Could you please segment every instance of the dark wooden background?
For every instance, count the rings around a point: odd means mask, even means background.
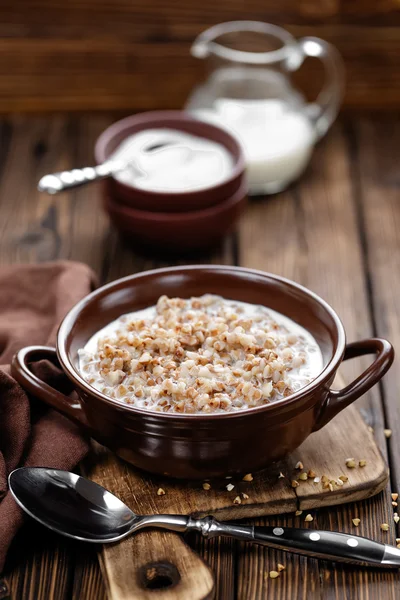
[[[27,111],[122,109],[138,110],[182,107],[190,91],[202,76],[202,63],[189,55],[190,43],[204,29],[219,22],[242,19],[259,20],[279,24],[287,28],[296,36],[317,35],[335,44],[344,57],[347,71],[347,87],[345,106],[349,108],[391,108],[400,106],[400,0],[92,0],[1,0],[0,5],[0,112]],[[314,96],[321,83],[321,70],[314,61],[308,61],[299,77],[300,83]]]

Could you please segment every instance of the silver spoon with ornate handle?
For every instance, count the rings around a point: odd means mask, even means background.
[[[46,192],[53,195],[66,190],[78,187],[99,180],[112,176],[116,172],[125,168],[125,162],[109,160],[100,165],[91,167],[87,167],[45,175],[40,180],[37,187],[40,192]]]
[[[45,175],[39,180],[37,188],[41,192],[46,192],[53,195],[66,190],[82,186],[102,179],[107,178],[128,167],[133,170],[137,170],[133,159],[129,160],[114,160],[110,159],[99,165],[91,167],[78,168]],[[177,143],[174,140],[160,139],[141,149],[140,152],[149,153]]]
[[[182,533],[195,530],[206,537],[226,536],[237,539],[314,557],[375,567],[400,567],[400,550],[389,545],[383,544],[361,537],[333,532],[291,528],[273,527],[259,527],[219,522],[211,516],[201,518],[179,515],[153,515],[141,516],[137,515],[115,496],[99,485],[74,473],[48,468],[21,468],[12,472],[9,477],[10,490],[18,504],[32,517],[49,528],[61,534],[77,540],[99,543],[116,542],[146,527],[155,527]]]

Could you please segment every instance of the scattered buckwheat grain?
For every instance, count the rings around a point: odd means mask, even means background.
[[[311,514],[307,514],[304,520],[306,521],[304,522],[309,522],[313,521],[313,518]]]
[[[269,577],[272,579],[274,579],[278,577],[279,577],[279,572],[277,571],[271,570],[269,573]]]

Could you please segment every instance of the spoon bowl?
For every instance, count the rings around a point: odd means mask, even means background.
[[[22,468],[12,472],[9,477],[9,483],[10,489],[17,503],[32,517],[47,527],[63,535],[82,541],[104,543],[117,541],[132,532],[140,520],[122,501],[99,485],[74,473],[54,469],[34,468]]]

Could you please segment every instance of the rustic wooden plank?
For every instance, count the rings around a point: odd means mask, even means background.
[[[311,261],[308,272],[312,274],[311,285],[332,303],[342,318],[350,340],[370,335],[372,331],[372,316],[369,310],[368,286],[365,278],[363,249],[360,243],[360,225],[355,197],[355,190],[350,158],[348,154],[348,142],[343,131],[328,148],[324,147],[325,152],[317,155],[314,164],[314,173],[323,172],[322,189],[312,194],[309,186],[301,197],[306,208],[306,221],[309,225],[306,235]],[[351,519],[360,509],[369,537],[394,543],[395,533],[388,485],[386,493],[362,504],[351,505],[348,509],[326,510],[319,512],[314,526],[354,531]],[[343,585],[351,586],[352,594],[359,599],[370,593],[370,598],[380,598],[383,588],[390,598],[393,589],[399,589],[398,574],[352,571],[338,564],[335,568],[329,564],[325,566],[321,563],[321,579],[324,583],[323,592],[326,598],[336,598]],[[385,440],[383,435],[384,417],[377,388],[357,403],[374,428],[382,452],[387,456]],[[355,376],[367,361],[352,361],[346,368],[347,377]],[[390,535],[382,533],[379,525],[384,522],[390,523]],[[378,591],[377,584],[380,580],[382,584]]]
[[[203,78],[204,64],[190,56],[190,45],[196,35],[216,21],[197,16],[193,19],[185,12],[179,16],[164,16],[163,12],[142,16],[135,8],[125,22],[124,27],[102,23],[101,33],[76,35],[65,30],[64,37],[49,37],[34,33],[36,25],[26,26],[30,34],[0,37],[0,112],[71,110],[104,110],[127,109],[132,110],[181,108],[193,87]],[[389,18],[390,25],[379,26],[339,24],[333,23],[315,24],[312,19],[307,25],[281,17],[273,21],[286,27],[296,36],[315,35],[327,40],[337,46],[345,61],[347,72],[346,106],[368,108],[397,107],[400,101],[400,79],[397,67],[400,54],[400,26],[395,25],[396,10]],[[313,97],[322,85],[321,67],[315,61],[307,61],[307,66],[298,74],[299,85]],[[262,20],[268,20],[263,3],[258,16]],[[233,15],[226,9],[220,20],[229,20]],[[145,39],[136,40],[137,32],[144,32]],[[169,73],[179,73],[179,77],[170,77]],[[242,17],[249,18],[248,12],[242,12]],[[48,20],[52,27],[57,20]]]
[[[317,561],[279,551],[275,551],[259,546],[241,543],[236,557],[237,565],[237,598],[257,600],[264,598],[275,600],[281,599],[312,600],[321,598],[319,587],[318,565]],[[271,519],[260,519],[251,522],[259,526],[298,527],[304,526],[300,519],[288,516]],[[269,579],[269,572],[278,570],[277,564],[285,565],[285,569],[277,579]]]
[[[400,265],[400,231],[399,190],[400,179],[397,160],[400,137],[399,115],[397,113],[388,117],[356,118],[351,122],[352,138],[352,147],[355,162],[359,201],[360,218],[365,228],[365,237],[364,242],[366,251],[368,276],[372,294],[371,300],[374,313],[374,328],[391,340],[397,350],[400,345],[399,283],[398,276]],[[393,486],[395,491],[400,488],[400,465],[398,459],[400,451],[400,428],[399,395],[400,384],[399,355],[397,354],[395,364],[383,381],[386,426],[393,430],[393,436],[388,440]]]
[[[61,241],[60,256],[72,260],[82,261],[87,264],[100,276],[105,257],[109,256],[108,241],[109,229],[108,219],[102,208],[101,183],[94,183],[48,199],[50,206],[55,206],[57,211],[57,231]],[[103,130],[117,119],[112,115],[87,115],[77,116],[70,120],[68,130],[71,139],[69,151],[69,161],[75,166],[86,166],[95,164],[94,155],[94,146],[97,138]],[[52,154],[54,164],[48,166],[48,172],[58,171],[57,162],[59,158],[54,150]]]
[[[321,270],[317,276],[320,283],[317,288],[337,309],[343,320],[350,339],[367,336],[372,332],[372,317],[368,309],[367,282],[364,277],[364,259],[359,241],[360,226],[357,207],[354,201],[354,182],[343,136],[340,142],[341,152],[334,152],[335,146],[330,146],[330,157],[322,155],[315,165],[316,169],[323,171],[325,165],[323,194],[310,195],[307,214],[311,227],[306,233],[308,244],[315,258],[310,266],[318,269],[319,262]],[[327,598],[336,598],[341,585],[351,585],[354,595],[361,598],[370,592],[370,598],[378,598],[383,591],[378,591],[377,582],[381,581],[389,597],[393,589],[399,589],[398,576],[393,574],[371,572],[366,575],[358,571],[350,572],[346,567],[326,565],[322,581],[333,581],[334,585],[324,585],[324,593]],[[389,537],[380,531],[381,522],[390,522],[390,541],[394,542],[395,534],[392,517],[393,512],[387,490],[385,500],[383,496],[375,498],[363,505],[367,508],[362,511],[369,536],[379,540],[385,540]],[[374,428],[382,451],[386,454],[386,446],[382,431],[384,424],[384,416],[376,389],[358,403]],[[358,509],[358,504],[347,509],[321,511],[315,526],[355,531],[350,519]],[[354,376],[359,370],[361,361],[351,361],[355,364],[349,363],[346,373]],[[327,202],[325,210],[318,210],[322,203]],[[335,248],[334,258],[332,262],[332,248]],[[318,247],[321,256],[315,255]],[[322,277],[322,270],[326,273],[326,278]],[[323,227],[324,220],[329,228]],[[315,246],[310,245],[315,239]],[[338,286],[338,281],[344,284]]]
[[[236,599],[235,589],[236,583],[235,575],[236,571],[236,564],[235,560],[237,544],[234,540],[223,538],[205,539],[197,535],[186,538],[188,543],[204,560],[211,568],[215,578],[214,597],[228,600],[232,600]]]
[[[216,5],[210,0],[206,0],[201,5],[193,1],[175,0],[167,5],[161,0],[127,2],[123,0],[115,0],[112,4],[107,0],[70,0],[67,8],[62,1],[38,0],[22,0],[17,4],[6,0],[2,7],[2,22],[0,26],[0,35],[10,37],[23,37],[27,35],[35,35],[39,37],[85,37],[108,36],[111,31],[118,31],[121,35],[128,36],[133,40],[147,40],[153,38],[168,40],[170,35],[185,22],[192,24],[203,22],[212,24],[224,21],[241,19],[290,22],[295,23],[347,23],[360,22],[371,25],[400,23],[400,17],[397,5],[386,0],[354,0],[350,3],[345,0],[283,0],[278,5],[272,1],[248,0],[245,5],[242,0],[223,0]]]
[[[107,253],[108,220],[102,209],[98,183],[53,197],[38,192],[36,187],[40,177],[47,173],[79,166],[94,164],[93,148],[97,137],[116,117],[97,115],[77,117],[58,116],[53,118],[16,116],[2,123],[2,147],[0,151],[1,175],[0,184],[0,264],[10,264],[20,262],[39,262],[60,258],[83,261],[90,265],[96,272],[100,273],[104,257]]]
[[[70,598],[73,600],[106,600],[107,596],[104,581],[99,566],[97,554],[93,548],[86,545],[77,545],[75,553],[75,563],[74,567],[72,588],[70,592]]]
[[[69,141],[67,120],[60,116],[50,120],[42,117],[33,119],[22,116],[15,116],[9,122],[11,130],[7,146],[7,153],[2,162],[2,174],[0,182],[0,264],[11,264],[21,262],[40,262],[60,257],[60,239],[57,229],[57,217],[52,200],[47,196],[36,191],[36,187],[39,177],[53,167],[60,169],[71,166],[67,157],[67,150]],[[51,157],[54,153],[57,158],[56,164]]]
[[[29,521],[14,541],[8,557],[5,569],[5,574],[12,600],[69,600],[74,560],[73,553],[75,544],[66,540],[60,541],[60,537],[45,529],[33,521]]]
[[[338,125],[316,150],[311,166],[301,182],[290,190],[278,196],[253,204],[246,214],[240,234],[240,264],[277,272],[301,282],[323,296],[337,310],[343,321],[350,340],[368,336],[372,333],[372,320],[363,268],[364,264],[359,235],[359,223],[346,140],[343,129]],[[394,589],[399,589],[400,582],[397,574],[364,572],[322,562],[318,564],[313,560],[303,560],[301,568],[297,559],[290,557],[290,566],[308,582],[308,591],[301,592],[308,598],[339,598],[345,586],[352,590],[350,597],[379,599],[384,588],[389,598]],[[352,531],[351,514],[366,507],[362,512],[368,535],[394,543],[395,533],[388,487],[385,493],[362,504],[352,504],[350,509],[344,508],[321,510],[314,514],[314,527]],[[251,560],[248,555],[240,553],[238,559],[239,589],[243,590],[243,598],[258,598],[267,593],[281,598],[285,584],[285,575],[274,585],[261,574],[257,557]],[[378,393],[374,391],[357,403],[376,430],[378,442],[385,455],[386,447],[383,434],[384,416]],[[348,381],[358,373],[366,361],[352,361],[343,370]],[[383,534],[379,527],[382,522],[391,523],[390,534]],[[270,564],[278,563],[278,557],[269,551],[265,551]],[[379,580],[383,584],[379,592],[376,584]]]
[[[148,254],[140,254],[135,246],[134,250],[127,241],[120,238],[115,229],[110,229],[108,235],[106,244],[107,250],[107,254],[104,259],[103,267],[101,272],[102,282],[106,282],[138,272],[175,265],[192,264],[232,264],[236,246],[236,242],[235,233],[226,237],[217,248],[206,249],[199,252],[187,254],[183,254],[184,258],[160,258],[160,253],[156,259]]]

